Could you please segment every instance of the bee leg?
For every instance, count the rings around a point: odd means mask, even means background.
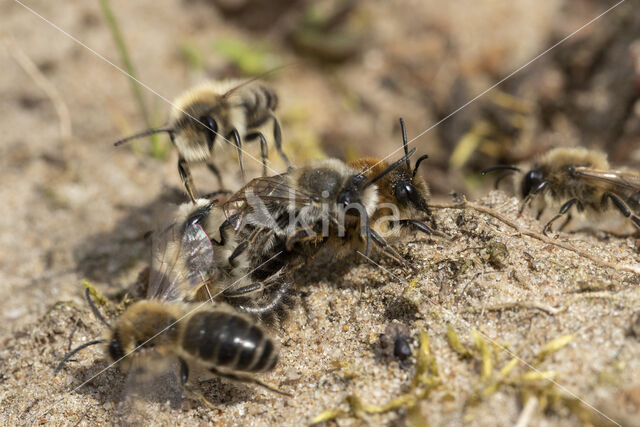
[[[282,140],[281,129],[278,121],[274,114],[271,115],[273,122],[273,126],[274,140],[276,148],[279,154],[283,159],[287,165],[288,168],[291,168],[291,164],[288,158],[284,152],[282,148]]]
[[[521,216],[524,210],[530,201],[539,193],[550,184],[549,181],[543,181],[525,197],[519,209],[518,216]]]
[[[613,203],[616,208],[626,217],[632,220],[635,226],[640,228],[640,217],[633,215],[630,209],[624,201],[616,195],[608,192],[604,194],[603,199],[610,199]]]
[[[530,195],[527,195],[521,204],[519,209],[518,212],[518,216],[519,218],[522,214],[527,205],[534,196],[532,194],[528,194]]]
[[[242,145],[239,133],[238,133],[237,129],[234,128],[229,134],[227,138],[233,138],[235,144],[237,149],[239,165],[240,166],[241,174],[243,182],[245,181],[245,175],[243,163],[242,150]]]
[[[269,391],[289,397],[292,397],[292,395],[288,393],[279,390],[274,387],[260,381],[254,378],[239,375],[232,373],[227,372],[223,372],[215,368],[209,368],[210,372],[220,377],[228,379],[235,381],[257,385]]]
[[[407,265],[407,263],[398,252],[387,243],[378,233],[371,229],[370,232],[373,242],[381,248],[382,248],[384,254],[388,256],[388,257],[402,265]]]
[[[420,221],[410,219],[398,220],[400,225],[407,225],[411,226],[420,231],[426,234],[432,235],[436,235],[441,237],[445,237],[444,234],[438,231],[431,228],[424,223]]]
[[[195,203],[195,188],[189,166],[185,159],[179,156],[178,163],[178,168],[179,174],[184,185],[186,189],[188,195],[193,203]]]
[[[243,242],[239,244],[228,258],[228,262],[232,267],[236,267],[235,259],[243,253],[248,247],[250,242],[248,241],[243,241]]]
[[[226,297],[243,297],[247,295],[264,289],[264,285],[260,282],[256,282],[242,287],[237,289],[227,289],[222,293]]]
[[[253,283],[239,288],[228,288],[223,291],[223,296],[231,298],[246,297],[247,295],[270,288],[278,283],[282,285],[279,289],[281,291],[289,286],[287,282],[283,282],[282,277],[282,271],[280,270],[262,281]]]
[[[184,386],[183,389],[186,396],[190,399],[194,401],[202,404],[207,407],[211,409],[216,409],[215,405],[206,398],[201,392],[194,390],[190,387]]]
[[[267,176],[267,170],[268,148],[267,143],[265,138],[263,134],[259,132],[255,132],[250,134],[245,137],[245,141],[248,141],[252,139],[259,138],[260,142],[261,156],[263,168],[263,176]]]
[[[181,358],[179,358],[180,366],[181,366],[180,379],[185,395],[190,399],[212,409],[215,409],[215,407],[201,392],[194,390],[187,384],[189,373],[189,369],[187,363]]]
[[[370,246],[371,236],[374,231],[370,228],[369,219],[368,220],[368,216],[365,211],[363,216],[364,222],[363,220],[364,224],[361,225],[361,236],[364,235],[365,243],[365,255],[369,257],[370,250]]]
[[[572,219],[572,215],[569,213],[566,218],[564,222],[562,224],[558,229],[559,232],[563,231],[571,221]]]
[[[320,235],[315,233],[310,235],[305,228],[301,228],[291,235],[287,236],[285,243],[285,247],[288,252],[292,251],[294,247],[297,243],[303,244],[309,242],[316,242],[321,239]]]
[[[574,198],[575,199],[571,199],[562,205],[558,214],[551,219],[544,227],[542,232],[546,236],[551,227],[552,223],[567,213],[572,206],[577,203],[579,209],[581,205],[582,206],[579,200]]]
[[[249,315],[264,324],[269,325],[275,324],[276,320],[281,321],[287,317],[288,311],[294,307],[295,301],[290,292],[291,282],[282,279],[278,273],[275,273],[276,279],[272,281],[268,279],[264,282],[253,285],[249,285],[234,291],[235,295],[228,297],[226,301],[236,309]],[[238,293],[243,292],[247,294],[261,290],[263,294],[259,296],[249,296],[243,297]]]
[[[231,226],[232,226],[234,220],[234,216],[232,216],[228,218],[218,227],[220,237],[219,241],[214,238],[210,236],[210,241],[215,244],[219,246],[224,246],[226,243],[226,232],[225,230]]]
[[[208,162],[207,165],[208,169],[214,174],[218,182],[219,188],[224,189],[224,185],[223,182],[222,177],[218,168],[212,162]]]

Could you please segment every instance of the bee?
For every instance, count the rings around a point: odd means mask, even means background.
[[[611,169],[605,153],[584,148],[556,148],[543,155],[527,173],[516,178],[516,185],[523,200],[520,210],[521,213],[530,202],[537,211],[538,220],[547,207],[559,208],[558,213],[543,227],[543,234],[547,233],[555,221],[565,216],[565,220],[558,230],[564,229],[572,219],[571,209],[575,206],[578,212],[594,217],[601,217],[612,209],[616,209],[632,222],[636,227],[640,228],[640,173],[629,170],[615,170]],[[483,171],[483,175],[494,170],[505,170],[521,172],[520,168],[504,165],[498,165]]]
[[[244,168],[242,154],[242,143],[254,140],[260,141],[263,175],[267,173],[268,148],[266,139],[262,131],[270,125],[276,149],[289,168],[291,164],[282,147],[282,140],[280,124],[274,113],[278,103],[278,97],[272,89],[257,84],[249,85],[255,78],[248,81],[238,82],[233,80],[217,82],[209,81],[201,84],[180,95],[173,103],[169,127],[146,130],[119,140],[113,145],[118,146],[131,140],[157,133],[168,133],[178,153],[178,171],[191,201],[196,200],[196,190],[190,170],[190,164],[205,163],[212,173],[217,177],[220,187],[224,188],[220,172],[214,162],[214,147],[218,137],[226,142],[232,141],[236,148],[241,172],[244,180]]]
[[[428,185],[422,177],[417,174],[420,164],[429,157],[425,154],[416,160],[413,169],[410,162],[405,122],[400,119],[405,157],[405,164],[401,164],[382,177],[377,183],[379,199],[377,208],[370,219],[375,230],[382,236],[386,237],[393,234],[394,229],[408,227],[427,234],[442,234],[415,218],[422,216],[432,217],[428,204],[430,196]],[[360,171],[369,178],[375,177],[390,165],[385,161],[377,158],[363,158],[349,162],[348,166]]]
[[[337,159],[327,159],[315,160],[306,165],[277,176],[256,178],[232,196],[224,205],[225,210],[236,217],[238,231],[263,250],[255,253],[259,258],[251,263],[255,265],[277,251],[278,257],[276,265],[286,265],[291,269],[294,258],[301,262],[315,256],[320,248],[331,250],[335,258],[339,258],[356,250],[369,254],[372,241],[388,255],[399,258],[379,234],[370,227],[370,218],[376,211],[379,201],[377,182],[403,163],[414,153],[414,148],[402,158],[382,170],[368,176]]]
[[[151,235],[152,245],[151,263],[146,295],[150,299],[170,299],[186,301],[224,301],[237,309],[269,324],[286,316],[285,306],[293,304],[289,290],[291,284],[284,275],[282,269],[266,272],[261,264],[252,264],[253,253],[261,250],[259,246],[249,244],[251,237],[236,232],[237,216],[227,217],[225,212],[215,199],[197,199],[194,203],[188,202],[173,209]]]
[[[236,381],[254,384],[280,394],[288,395],[258,380],[250,375],[272,370],[278,362],[279,348],[276,342],[268,336],[265,330],[248,317],[225,305],[200,304],[158,299],[140,301],[130,306],[117,318],[114,327],[108,323],[93,304],[87,288],[86,296],[93,312],[109,329],[106,339],[95,340],[84,344],[69,352],[56,367],[54,374],[58,373],[69,359],[79,351],[92,345],[104,344],[107,356],[111,362],[130,375],[135,373],[137,383],[152,383],[157,378],[165,375],[170,368],[175,368],[174,376],[182,390],[187,396],[210,406],[209,402],[192,388],[192,372],[198,377],[218,376]]]
[[[371,238],[386,251],[397,256],[369,226],[368,216],[375,210],[378,198],[375,182],[403,162],[402,158],[374,177],[368,178],[336,159],[316,160],[308,165],[277,176],[256,178],[218,207],[215,200],[201,199],[179,206],[152,236],[152,256],[147,298],[171,298],[185,301],[204,300],[222,300],[239,310],[269,324],[286,317],[287,311],[294,303],[291,274],[304,260],[315,255],[321,247],[335,248],[337,257],[351,249],[364,247],[363,251],[368,254]]]
[[[207,371],[211,374],[238,381],[249,382],[264,386],[258,381],[244,374],[270,371],[276,366],[278,359],[278,347],[262,328],[248,317],[234,311],[230,307],[203,303],[169,303],[157,300],[143,300],[129,307],[117,320],[107,340],[108,355],[112,362],[119,362],[122,369],[127,372],[138,352],[152,351],[164,357],[174,358],[180,364],[180,378],[182,385],[187,384],[190,372],[198,372]]]

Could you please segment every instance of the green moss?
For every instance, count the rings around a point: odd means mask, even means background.
[[[241,40],[233,38],[217,38],[212,46],[214,51],[220,55],[226,60],[237,67],[243,74],[251,76],[261,75],[282,65],[282,63],[278,56],[262,45],[258,44],[249,45]]]

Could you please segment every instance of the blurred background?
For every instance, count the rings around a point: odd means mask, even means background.
[[[491,188],[492,180],[482,180],[478,171],[497,163],[513,164],[530,161],[551,147],[583,145],[607,151],[613,164],[640,167],[640,0],[628,0],[465,107],[457,110],[616,3],[602,0],[546,0],[439,1],[181,0],[167,2],[108,0],[54,2],[31,0],[3,2],[0,90],[0,202],[3,206],[0,265],[0,334],[39,316],[47,305],[63,298],[80,299],[82,278],[115,292],[133,282],[146,261],[147,247],[142,235],[152,227],[156,211],[168,203],[186,200],[176,170],[176,154],[165,136],[141,140],[116,150],[111,143],[132,132],[163,125],[169,118],[170,101],[191,86],[206,79],[247,78],[284,66],[263,79],[278,92],[285,150],[296,165],[323,155],[348,160],[363,156],[385,156],[402,147],[398,118],[403,117],[419,154],[430,154],[422,170],[436,198],[446,198],[453,189],[477,198]],[[219,162],[233,190],[241,186],[233,150],[221,150]],[[214,191],[216,181],[204,167],[193,170],[199,190]],[[279,171],[286,169],[273,149],[270,166]],[[245,157],[251,176],[259,175],[260,164]],[[244,147],[258,159],[260,155],[255,143]],[[142,84],[133,81],[115,67],[135,75]]]

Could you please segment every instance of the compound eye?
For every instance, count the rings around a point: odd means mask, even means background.
[[[531,192],[539,187],[542,182],[544,178],[542,172],[535,169],[528,172],[525,176],[522,186],[522,196],[525,197],[531,193]]]
[[[110,356],[113,361],[117,361],[121,359],[125,356],[124,352],[120,343],[119,337],[116,335],[110,342],[108,347],[108,351]]]
[[[202,116],[197,120],[205,127],[207,131],[211,132],[212,131],[215,133],[218,129],[217,122],[210,116]]]
[[[207,137],[207,141],[210,152],[213,148],[213,146],[218,130],[218,126],[216,121],[212,117],[208,116],[202,116],[199,118],[199,122],[204,125],[205,129],[205,133]]]
[[[211,210],[215,204],[215,202],[212,202],[200,208],[190,216],[187,219],[185,223],[185,229],[194,225],[202,223],[209,215]]]
[[[395,185],[395,196],[399,203],[403,204],[407,204],[412,198],[412,196],[415,191],[414,187],[411,183],[401,182]]]

